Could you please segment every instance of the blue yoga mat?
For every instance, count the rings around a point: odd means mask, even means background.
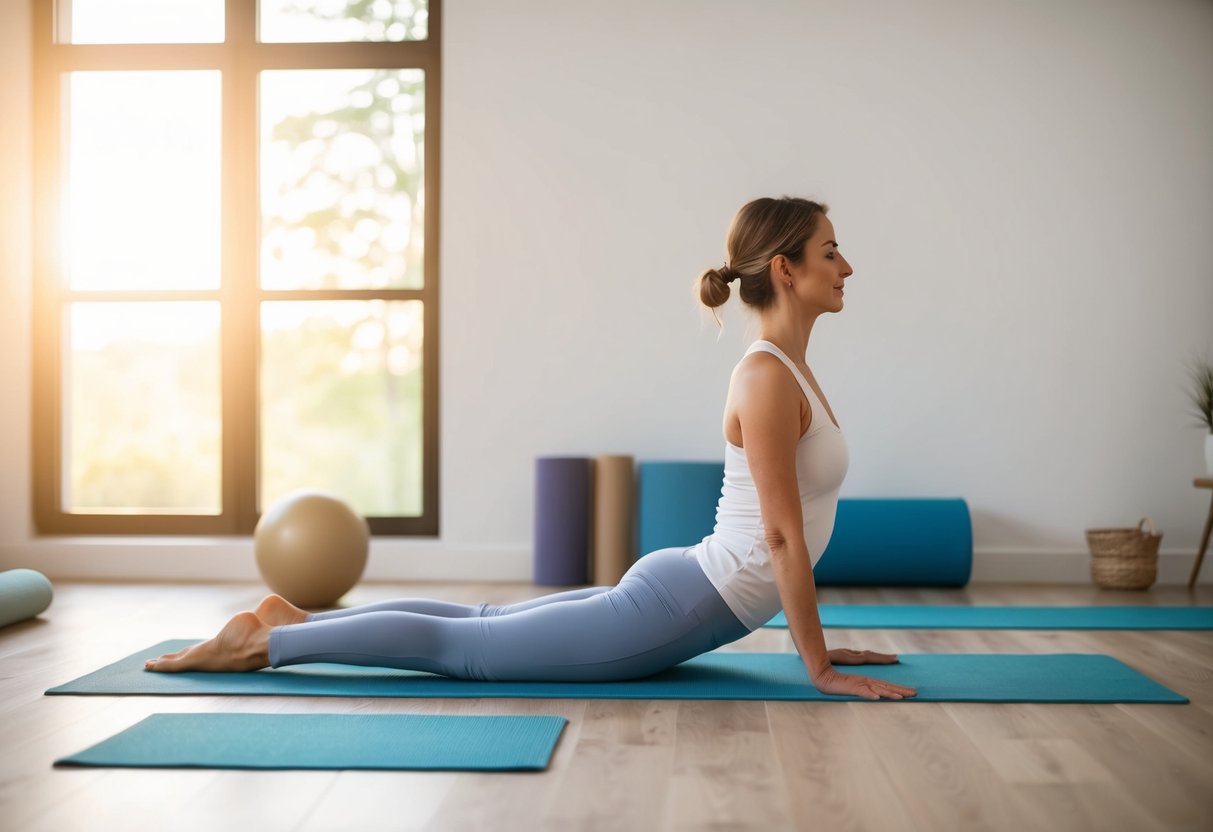
[[[795,700],[899,701],[822,694],[810,685],[803,663],[796,653],[708,652],[661,673],[643,679],[606,683],[528,682],[486,682],[453,679],[427,672],[322,663],[305,664],[243,673],[162,673],[143,670],[144,660],[194,644],[196,640],[172,640],[155,645],[66,684],[45,691],[49,694],[189,695],[286,695],[376,697]],[[1142,702],[1183,703],[1189,700],[1112,657],[1100,654],[900,654],[898,664],[839,668],[914,687],[919,695],[909,701],[1081,702]]]
[[[636,551],[641,555],[664,548],[692,546],[712,532],[715,524],[715,511],[722,492],[724,462],[688,461],[640,461],[637,466],[636,495]]]
[[[839,500],[834,531],[822,557],[813,570],[815,582],[820,585],[881,586],[964,586],[969,582],[972,568],[973,539],[970,514],[965,500],[958,498],[910,498],[904,499],[848,498]]]
[[[1168,606],[978,606],[908,605],[849,605],[820,604],[818,608],[823,628],[1012,629],[1082,630],[1087,629],[1153,630],[1194,630],[1213,629],[1213,607]],[[770,628],[788,628],[785,614],[781,611],[764,626]]]
[[[174,768],[464,770],[545,770],[567,719],[557,716],[470,716],[386,714],[296,714],[176,713],[154,714],[114,736],[73,755],[56,760],[55,765]]]
[[[960,498],[840,498],[831,539],[813,573],[818,586],[966,586],[971,576],[973,544],[971,517],[966,501]],[[724,467],[722,462],[690,461],[641,461],[637,473],[637,551],[642,555],[662,548],[692,546],[714,531],[716,507],[721,497]]]

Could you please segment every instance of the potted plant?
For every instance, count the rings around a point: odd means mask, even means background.
[[[1206,428],[1208,432],[1205,436],[1205,454],[1206,476],[1213,477],[1213,365],[1199,357],[1189,367],[1193,383],[1190,394],[1200,420],[1198,426]]]

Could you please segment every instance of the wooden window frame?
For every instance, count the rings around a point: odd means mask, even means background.
[[[401,42],[259,43],[256,39],[257,0],[225,0],[225,42],[205,44],[56,44],[55,0],[31,0],[33,13],[34,225],[33,287],[32,470],[34,528],[37,535],[192,535],[251,534],[257,522],[259,311],[261,302],[291,300],[419,300],[423,301],[422,396],[422,515],[367,518],[373,535],[438,535],[438,374],[441,54],[441,0],[429,0],[427,39]],[[414,289],[326,290],[265,290],[259,284],[258,115],[256,98],[260,71],[276,69],[422,69],[425,74],[425,195],[423,288]],[[60,229],[57,195],[61,193],[62,91],[68,72],[88,70],[184,70],[215,69],[222,73],[221,146],[221,281],[219,290],[77,291],[66,286],[58,256]],[[63,509],[62,387],[63,311],[73,301],[219,300],[221,307],[221,513],[216,515],[71,513]]]

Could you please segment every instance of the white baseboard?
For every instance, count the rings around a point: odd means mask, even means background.
[[[211,538],[147,538],[80,537],[76,538],[46,538],[23,545],[0,545],[0,569],[29,568],[38,570],[53,580],[152,581],[260,581],[251,537]],[[446,545],[430,540],[372,540],[366,569],[361,580],[373,582],[428,581],[525,582],[532,579],[530,547],[463,547]]]
[[[991,548],[974,552],[973,567],[970,583],[1092,584],[1090,552],[1083,550],[1034,550]],[[1186,586],[1195,560],[1194,550],[1169,551],[1160,549],[1155,586]],[[1213,584],[1213,553],[1208,551],[1197,584],[1201,586]]]
[[[85,537],[77,538],[44,538],[24,544],[0,544],[0,569],[34,568],[54,580],[214,582],[218,581],[259,581],[251,537],[215,538],[145,538]],[[373,540],[363,582],[439,582],[462,581],[489,582],[530,582],[532,578],[531,546],[452,546],[433,540]],[[975,550],[971,583],[1091,584],[1089,556],[1087,551],[1000,549]],[[1194,560],[1193,551],[1160,551],[1156,585],[1186,585]],[[1201,586],[1213,582],[1213,561],[1202,568]]]

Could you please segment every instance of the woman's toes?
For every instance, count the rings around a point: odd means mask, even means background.
[[[189,662],[192,657],[193,648],[188,649],[171,654],[167,654],[155,659],[149,659],[145,664],[145,669],[159,671],[171,671],[181,669],[182,664]]]
[[[188,648],[178,656],[168,655],[147,662],[144,668],[148,670],[173,672],[193,670],[214,671],[240,671],[253,670],[268,666],[268,637],[271,627],[251,612],[242,612],[233,617],[215,638]]]
[[[149,659],[145,661],[145,669],[153,669],[154,666],[158,666],[166,662],[170,662],[181,658],[194,647],[190,646],[181,650],[170,653],[164,654],[158,657]]]

